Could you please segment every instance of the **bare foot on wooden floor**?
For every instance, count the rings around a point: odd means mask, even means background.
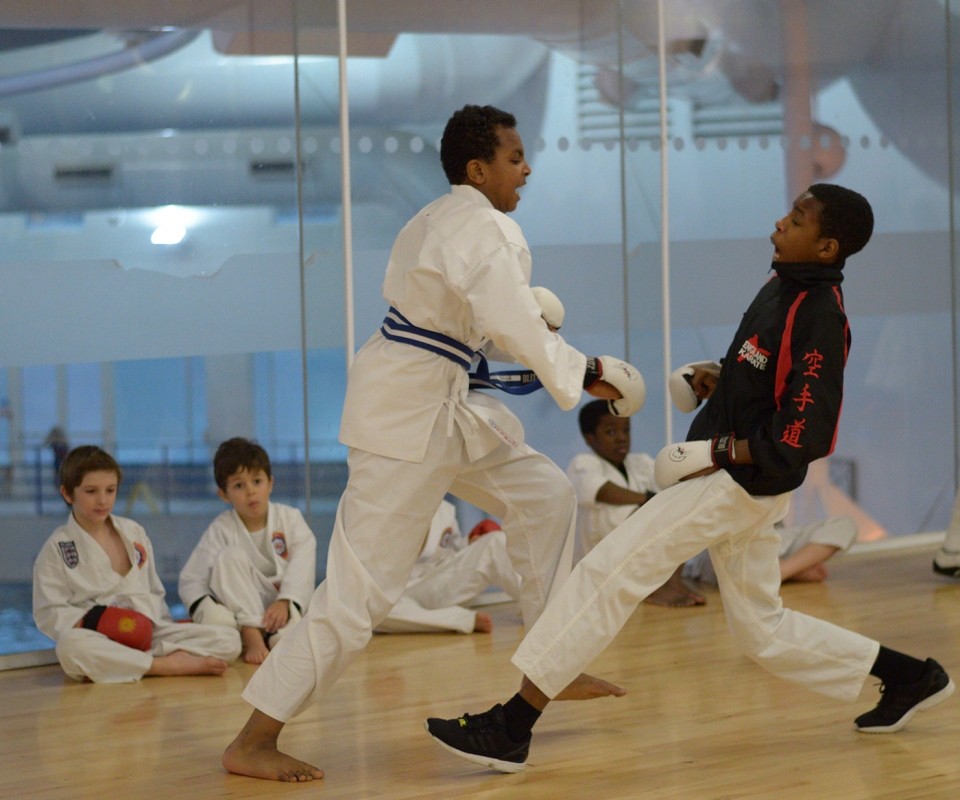
[[[682,564],[666,583],[647,597],[644,602],[648,604],[674,608],[684,608],[707,604],[703,596],[692,590],[684,583],[681,576]]]
[[[828,570],[826,566],[821,563],[808,568],[797,573],[787,579],[783,582],[791,581],[796,582],[822,582],[828,577]]]
[[[223,768],[232,773],[257,778],[287,782],[303,782],[323,778],[324,772],[311,765],[279,751],[277,747],[277,739],[284,724],[256,709],[243,729],[225,751],[222,758]]]
[[[269,653],[260,628],[249,626],[242,626],[240,632],[243,648],[243,659],[246,663],[257,664],[263,663]]]
[[[476,612],[474,632],[490,633],[493,629],[493,621],[491,616],[485,613]]]
[[[144,675],[149,676],[170,676],[211,675],[218,676],[224,674],[228,666],[227,662],[213,657],[194,655],[182,650],[177,650],[167,656],[155,657],[150,668]]]
[[[625,695],[626,691],[620,687],[607,681],[585,673],[581,674],[556,696],[553,700],[587,700],[610,696],[621,697]]]

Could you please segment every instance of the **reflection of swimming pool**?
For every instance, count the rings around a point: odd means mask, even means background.
[[[55,643],[36,628],[32,615],[32,588],[30,584],[16,583],[0,583],[0,656],[54,648]],[[187,613],[177,594],[175,585],[167,585],[167,601],[174,619],[178,620],[187,618]]]

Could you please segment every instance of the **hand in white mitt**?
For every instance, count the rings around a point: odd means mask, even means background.
[[[668,386],[671,398],[674,404],[681,412],[688,413],[693,411],[699,406],[703,399],[709,397],[715,387],[721,371],[721,365],[712,361],[689,363],[675,370],[669,378]]]
[[[644,381],[639,371],[634,367],[626,362],[611,356],[602,356],[594,359],[599,381],[605,382],[616,389],[620,394],[621,398],[607,401],[611,414],[618,416],[629,416],[640,410],[644,404],[646,394]]]

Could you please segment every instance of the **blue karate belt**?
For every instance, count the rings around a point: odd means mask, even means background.
[[[476,371],[469,374],[469,389],[497,389],[513,395],[527,395],[543,387],[533,370],[514,370],[490,373],[486,358],[457,340],[442,334],[415,326],[396,309],[391,306],[380,330],[386,339],[412,345],[445,357],[468,371],[474,358],[479,358]]]

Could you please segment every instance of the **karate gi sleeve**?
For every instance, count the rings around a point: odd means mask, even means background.
[[[589,454],[581,454],[572,459],[567,470],[567,476],[574,488],[577,497],[578,505],[585,507],[593,507],[597,505],[596,496],[601,487],[609,481],[603,473],[602,467],[596,458],[592,458]]]
[[[788,323],[778,360],[776,388],[777,408],[770,420],[749,437],[750,450],[754,463],[767,475],[791,474],[813,461],[833,452],[842,403],[844,366],[849,345],[849,331],[839,303],[830,295],[810,293],[797,307],[792,326]]]
[[[316,575],[316,539],[299,510],[293,509],[293,521],[289,532],[290,550],[290,559],[280,585],[278,599],[284,599],[295,602],[300,608],[301,612],[305,612],[315,587]]]
[[[34,565],[33,578],[33,616],[38,629],[50,638],[56,640],[66,631],[74,626],[93,605],[88,605],[83,607],[71,604],[71,592],[66,574],[66,567],[58,551],[56,542],[50,540],[42,549]]]
[[[203,597],[211,593],[210,584],[213,565],[217,555],[227,544],[218,524],[215,520],[207,529],[201,537],[180,573],[178,585],[178,592],[189,613],[191,606]]]
[[[483,335],[491,339],[495,347],[510,354],[515,360],[535,372],[547,390],[564,411],[574,408],[581,397],[587,357],[567,344],[559,334],[550,332],[543,322],[540,308],[524,276],[519,259],[519,245],[508,243],[502,245],[465,274],[455,289],[464,301],[470,305],[476,325]]]

